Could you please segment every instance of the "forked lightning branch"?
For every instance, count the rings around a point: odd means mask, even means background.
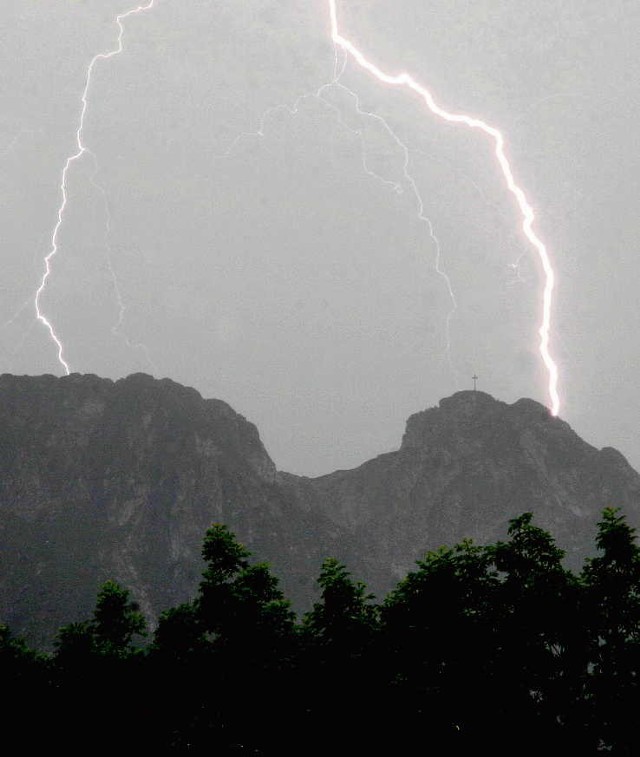
[[[522,231],[538,257],[544,274],[539,333],[539,351],[548,375],[548,395],[552,414],[557,415],[560,408],[558,367],[550,352],[553,298],[555,282],[555,274],[547,248],[534,230],[535,213],[524,191],[517,183],[506,152],[504,136],[499,130],[476,117],[466,114],[449,112],[437,104],[430,91],[408,73],[390,74],[383,71],[374,63],[340,30],[337,0],[328,0],[328,6],[331,38],[335,47],[340,48],[352,61],[382,84],[407,89],[409,93],[422,99],[431,115],[450,123],[483,132],[493,144],[495,156],[506,187],[514,197],[522,217]],[[42,311],[40,301],[51,273],[52,260],[58,251],[58,235],[63,222],[68,200],[67,179],[72,165],[80,159],[87,150],[83,142],[83,131],[93,71],[99,61],[108,60],[123,52],[124,22],[128,17],[148,11],[154,7],[156,0],[149,0],[147,4],[140,5],[116,17],[115,21],[119,30],[116,48],[106,53],[97,54],[91,61],[87,70],[84,89],[82,93],[79,123],[76,133],[76,151],[65,161],[60,180],[61,202],[52,234],[50,251],[44,259],[45,270],[34,301],[37,318],[48,331],[57,348],[58,360],[65,372],[69,375],[70,367],[66,360],[63,344],[51,321]]]

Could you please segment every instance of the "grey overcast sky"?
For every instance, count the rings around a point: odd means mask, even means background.
[[[314,475],[352,466],[398,446],[407,416],[480,379],[479,387],[507,402],[526,395],[548,404],[537,334],[543,280],[538,262],[519,230],[520,216],[499,172],[489,139],[462,127],[447,125],[430,115],[413,95],[381,85],[348,61],[339,82],[314,94],[335,77],[327,0],[156,0],[153,9],[125,20],[124,53],[95,66],[83,135],[88,152],[68,172],[68,201],[42,309],[60,334],[71,370],[117,378],[140,370],[195,386],[204,396],[224,399],[256,425],[279,469]],[[637,391],[640,345],[640,181],[640,2],[626,0],[338,0],[341,30],[386,71],[409,70],[448,109],[476,115],[503,130],[516,176],[537,211],[537,231],[550,249],[558,279],[553,315],[552,352],[560,367],[561,415],[590,443],[617,447],[640,468],[640,399]],[[60,178],[66,158],[73,154],[87,67],[94,54],[114,49],[117,39],[116,15],[133,7],[131,0],[3,0],[0,21],[0,371],[20,374],[61,373],[53,343],[34,315],[33,303],[61,201]],[[418,209],[421,201],[440,246],[440,265],[451,282],[457,305],[454,314],[445,279],[436,271],[437,250]]]

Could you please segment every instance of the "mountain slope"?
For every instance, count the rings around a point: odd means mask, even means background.
[[[567,424],[530,399],[507,405],[481,392],[461,392],[410,418],[399,450],[379,456],[357,468],[312,479],[277,472],[254,426],[220,400],[204,400],[195,390],[140,374],[116,381],[74,374],[68,378],[0,376],[0,620],[37,643],[49,643],[58,625],[90,616],[100,582],[113,577],[131,589],[149,618],[194,594],[201,571],[200,549],[205,529],[213,522],[226,522],[260,559],[269,562],[298,608],[309,607],[322,557],[335,555],[379,594],[388,590],[426,550],[470,536],[481,543],[504,536],[509,518],[532,509],[538,523],[552,530],[574,566],[593,551],[594,526],[603,506],[623,506],[631,524],[640,525],[640,476],[612,449],[596,450],[578,437]]]
[[[333,521],[355,536],[374,540],[370,547],[375,560],[389,567],[394,580],[402,577],[424,550],[470,537],[482,544],[505,536],[509,519],[525,511],[534,511],[537,523],[551,530],[568,554],[568,562],[577,567],[586,555],[592,554],[596,520],[605,506],[621,506],[632,524],[640,524],[640,477],[619,453],[609,447],[599,451],[582,440],[565,422],[551,416],[545,407],[525,398],[509,406],[482,392],[461,392],[441,401],[439,407],[420,412],[409,418],[400,450],[377,457],[354,470],[337,472],[312,480],[279,473],[281,484],[303,506],[329,515]]]
[[[343,553],[336,536],[338,530],[323,514],[303,513],[281,492],[275,481],[276,471],[254,427],[222,401],[202,399],[198,393],[167,380],[158,381],[139,373],[116,383],[93,376],[0,377],[0,618],[14,630],[39,639],[49,636],[61,623],[89,616],[99,584],[111,576],[130,588],[149,617],[193,595],[201,573],[200,549],[206,528],[213,522],[227,522],[261,559],[268,560],[282,577],[287,592],[300,603],[309,595],[323,556],[328,552]]]

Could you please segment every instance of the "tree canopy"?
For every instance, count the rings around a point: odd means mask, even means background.
[[[202,553],[205,567],[197,594],[191,600],[162,614],[152,636],[145,641],[145,620],[128,590],[109,580],[100,588],[92,618],[62,627],[54,654],[38,654],[0,625],[0,674],[10,697],[5,739],[18,735],[26,746],[65,744],[70,748],[98,740],[103,748],[121,748],[123,744],[148,751],[209,751],[222,755],[352,754],[382,751],[400,753],[464,754],[489,751],[494,755],[555,753],[635,755],[640,753],[634,714],[640,702],[640,553],[635,534],[619,510],[606,509],[598,526],[595,554],[578,574],[567,569],[552,535],[535,524],[530,512],[511,520],[505,541],[483,546],[467,541],[427,553],[387,597],[378,602],[338,559],[326,558],[319,572],[317,602],[298,620],[267,564],[257,562],[226,526],[215,523],[205,535]],[[35,718],[43,728],[30,730],[24,723]]]

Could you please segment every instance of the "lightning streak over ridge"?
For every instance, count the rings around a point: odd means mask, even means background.
[[[87,69],[84,88],[81,97],[82,104],[78,126],[75,134],[77,151],[68,157],[62,170],[60,188],[62,200],[57,213],[57,220],[52,233],[50,250],[44,259],[45,271],[35,295],[34,304],[37,318],[45,327],[48,331],[57,348],[57,357],[66,374],[70,375],[70,368],[63,354],[63,345],[51,322],[43,313],[40,308],[40,298],[44,291],[51,272],[51,261],[58,251],[58,234],[63,222],[68,199],[67,184],[68,173],[73,163],[80,159],[87,150],[82,139],[82,135],[88,104],[88,96],[94,69],[98,61],[111,59],[123,52],[124,20],[131,16],[139,14],[153,8],[156,0],[149,0],[146,4],[140,5],[124,13],[117,15],[115,20],[119,30],[116,48],[108,52],[96,54],[92,59]]]
[[[245,131],[236,136],[228,147],[217,159],[230,158],[236,147],[243,139],[252,137],[262,139],[266,136],[266,126],[268,118],[275,112],[283,111],[294,117],[298,114],[301,103],[308,99],[315,99],[335,113],[341,126],[359,139],[360,143],[362,168],[367,175],[386,186],[396,194],[402,194],[405,190],[401,182],[386,178],[369,167],[367,157],[367,149],[365,137],[361,129],[357,129],[346,122],[342,109],[326,98],[325,93],[333,88],[341,90],[353,99],[355,112],[359,116],[372,120],[379,124],[401,151],[403,156],[402,176],[415,202],[416,216],[419,222],[424,225],[435,252],[434,270],[443,280],[452,306],[446,316],[445,337],[445,352],[454,384],[458,385],[457,373],[451,355],[451,321],[457,309],[457,302],[450,278],[442,266],[442,248],[431,220],[426,214],[425,203],[416,180],[410,171],[410,149],[380,114],[363,109],[359,95],[342,82],[349,58],[348,52],[343,50],[343,59],[340,63],[339,46],[334,44],[334,65],[333,78],[316,89],[298,96],[292,105],[277,105],[269,107],[260,117],[257,131]]]
[[[337,0],[328,0],[331,26],[331,36],[334,44],[341,48],[356,61],[361,68],[383,83],[411,90],[424,100],[430,112],[447,122],[464,125],[469,128],[481,131],[493,140],[495,147],[495,154],[509,191],[514,195],[522,215],[522,229],[529,242],[536,250],[545,275],[541,324],[538,331],[540,338],[539,351],[548,373],[548,392],[551,403],[551,412],[554,416],[558,414],[560,406],[560,399],[558,391],[558,368],[549,351],[552,301],[555,282],[555,275],[547,249],[533,229],[535,214],[522,188],[516,183],[510,163],[506,155],[504,137],[501,132],[478,118],[464,114],[448,112],[436,103],[430,91],[420,84],[407,72],[392,75],[384,72],[373,63],[349,40],[340,33],[338,22]]]
[[[112,250],[110,240],[112,221],[108,197],[105,189],[97,180],[99,169],[96,157],[93,152],[87,149],[88,153],[93,157],[95,164],[95,171],[90,180],[92,184],[102,197],[106,221],[105,226],[104,243],[106,267],[110,276],[118,310],[117,322],[111,328],[112,335],[123,340],[129,349],[143,351],[148,365],[153,373],[157,373],[157,368],[150,356],[149,350],[145,344],[133,341],[123,330],[127,308],[118,277],[114,266]]]
[[[456,382],[456,373],[451,356],[451,321],[457,309],[457,302],[450,278],[442,266],[442,248],[431,220],[426,214],[425,203],[415,178],[410,172],[410,152],[408,147],[395,132],[383,117],[375,113],[362,109],[359,96],[337,79],[333,84],[348,93],[355,100],[355,110],[359,115],[366,116],[380,123],[384,129],[401,150],[403,154],[403,176],[414,198],[416,205],[417,217],[420,223],[424,224],[435,251],[435,271],[444,281],[452,307],[447,314],[446,321],[445,336],[446,344],[445,351],[454,382]],[[395,191],[402,192],[402,186],[395,184]],[[367,168],[364,155],[363,164],[367,172],[373,174]]]

